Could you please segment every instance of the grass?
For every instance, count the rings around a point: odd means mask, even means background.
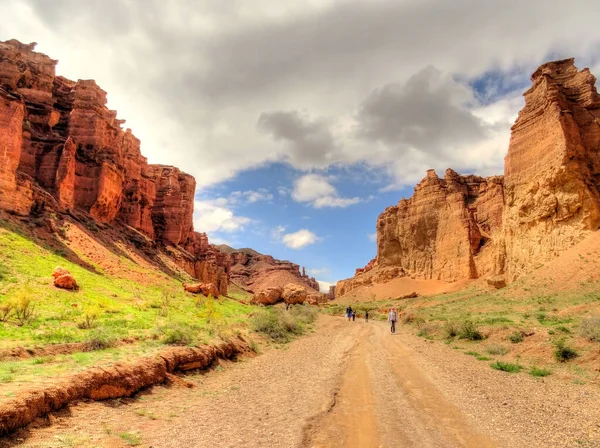
[[[255,312],[251,319],[252,328],[256,331],[265,335],[274,342],[283,343],[288,342],[295,337],[304,334],[307,328],[316,318],[318,312],[314,308],[307,306],[294,306],[291,310],[287,311],[275,308],[268,308]]]
[[[539,368],[535,366],[534,366],[530,369],[529,373],[531,376],[538,377],[545,377],[550,375],[551,371],[547,369],[541,368]]]
[[[507,354],[510,350],[509,348],[503,345],[495,344],[486,347],[485,351],[489,354],[494,355],[503,355]]]
[[[508,338],[509,341],[514,344],[522,342],[524,339],[524,337],[521,331],[515,331],[509,335]]]
[[[249,328],[248,316],[256,307],[240,303],[248,295],[240,291],[235,298],[199,298],[183,291],[181,281],[147,265],[138,265],[126,256],[116,252],[106,256],[115,258],[111,260],[131,273],[130,278],[122,278],[107,274],[84,253],[73,254],[89,265],[87,269],[65,258],[66,250],[54,250],[7,222],[0,219],[0,349],[80,342],[89,344],[96,354],[88,353],[56,356],[10,363],[0,362],[0,383],[9,383],[17,380],[34,381],[36,376],[51,376],[98,363],[123,357],[121,351],[143,354],[158,350],[161,344],[198,344],[231,337],[242,329]],[[53,288],[51,275],[57,265],[67,269],[74,275],[81,288],[77,293]],[[141,342],[119,348],[121,341],[127,338]]]
[[[466,339],[476,341],[482,340],[485,338],[475,323],[469,319],[467,319],[460,325],[460,329],[458,335],[462,339]]]
[[[130,446],[136,446],[141,445],[142,441],[142,439],[140,435],[136,433],[128,432],[121,432],[123,433],[119,433],[119,437],[124,441]]]
[[[523,368],[521,365],[509,363],[507,362],[497,361],[489,365],[492,367],[492,368],[498,370],[511,373],[516,373],[520,372]]]

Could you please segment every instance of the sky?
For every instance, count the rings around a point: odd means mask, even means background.
[[[196,230],[207,232],[212,243],[251,248],[305,266],[325,287],[349,276],[376,255],[375,225],[378,214],[412,193],[414,185],[433,167],[441,177],[446,168],[485,176],[502,173],[512,125],[523,103],[522,94],[530,85],[529,76],[543,62],[575,56],[577,65],[600,76],[600,1],[576,0],[568,4],[554,0],[285,0],[1,0],[0,40],[15,38],[25,43],[38,42],[37,50],[59,60],[56,73],[71,79],[94,79],[108,94],[108,104],[142,142],[142,152],[151,163],[172,164],[195,176],[197,183],[194,220]]]

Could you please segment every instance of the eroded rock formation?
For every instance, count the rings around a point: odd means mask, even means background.
[[[209,245],[205,234],[194,233],[192,220],[195,188],[194,178],[175,167],[149,164],[140,151],[140,142],[130,131],[120,128],[124,121],[117,119],[117,113],[106,108],[106,93],[92,80],[72,81],[54,74],[57,61],[34,51],[35,44],[26,45],[14,40],[0,42],[0,209],[22,216],[41,214],[46,210],[79,216],[102,224],[125,225],[145,235],[152,244],[157,243],[179,248],[175,257],[188,273],[205,282],[214,283],[222,294],[226,294],[229,267],[232,263],[226,254],[220,254],[217,248]]]
[[[484,178],[471,175],[462,176],[449,169],[442,180],[431,169],[415,189],[414,195],[385,210],[377,220],[377,257],[364,268],[357,269],[353,278],[338,282],[335,293],[338,297],[359,286],[385,282],[400,276],[451,281],[489,276],[496,287],[514,280],[542,263],[555,257],[600,227],[600,98],[595,87],[595,77],[586,69],[578,71],[572,58],[542,65],[532,76],[533,86],[524,94],[525,105],[513,127],[503,176]]]

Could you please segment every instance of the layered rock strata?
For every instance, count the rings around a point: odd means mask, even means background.
[[[513,281],[577,243],[600,227],[600,98],[595,87],[595,77],[586,69],[578,71],[572,58],[542,65],[532,76],[532,87],[524,94],[525,104],[513,126],[503,176],[485,178],[460,175],[449,169],[442,180],[431,169],[415,189],[414,195],[385,210],[377,220],[377,257],[364,268],[357,269],[353,278],[338,282],[335,294],[340,296],[359,286],[385,282],[400,276],[451,281],[491,276],[495,285]]]
[[[92,80],[72,81],[54,74],[57,61],[34,51],[35,44],[26,45],[14,40],[0,42],[0,209],[22,216],[42,213],[46,210],[79,215],[102,224],[125,225],[141,233],[152,243],[178,247],[182,256],[181,263],[190,274],[203,281],[216,284],[223,295],[227,290],[227,277],[231,260],[209,244],[205,235],[193,231],[194,178],[175,167],[149,164],[140,151],[140,142],[130,131],[120,128],[125,121],[117,119],[117,113],[106,108],[106,93]]]

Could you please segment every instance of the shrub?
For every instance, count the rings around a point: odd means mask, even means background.
[[[445,337],[448,339],[452,339],[457,336],[460,332],[460,326],[457,322],[449,321],[447,322],[446,322],[443,329],[444,331]]]
[[[539,377],[545,377],[550,375],[551,374],[550,370],[536,367],[537,366],[532,366],[529,372],[530,376]]]
[[[14,307],[14,313],[17,320],[21,326],[25,325],[29,323],[34,320],[36,316],[35,307],[30,298],[24,296],[20,296],[16,301]]]
[[[495,355],[503,355],[507,354],[510,350],[508,347],[501,345],[493,344],[495,345],[490,345],[486,347],[486,351],[488,354]]]
[[[439,328],[438,325],[432,322],[428,322],[430,323],[424,323],[419,325],[419,330],[417,334],[417,336],[422,337],[429,338],[435,334]]]
[[[316,319],[318,315],[318,309],[311,306],[307,306],[294,306],[291,311],[292,316],[294,316],[300,323],[305,324],[309,324],[313,323]]]
[[[101,350],[113,347],[118,343],[119,339],[116,335],[111,333],[105,329],[103,330],[96,330],[90,333],[86,341],[90,346],[91,350]]]
[[[577,358],[578,354],[576,350],[566,345],[565,339],[560,339],[556,344],[554,354],[556,360],[560,362],[565,362],[572,359]]]
[[[477,326],[473,321],[469,320],[465,320],[462,324],[460,328],[459,336],[461,339],[478,340],[484,340],[484,335],[480,331]]]
[[[512,343],[519,343],[523,341],[524,339],[523,334],[519,331],[514,331],[513,333],[508,336],[508,340]]]
[[[5,322],[7,321],[9,316],[12,312],[14,309],[14,305],[12,302],[8,301],[1,304],[0,305],[0,322]]]
[[[189,325],[181,322],[171,322],[157,329],[162,333],[162,342],[169,345],[189,345],[195,342],[197,334],[196,329]]]
[[[78,324],[78,327],[82,329],[90,329],[94,326],[96,321],[100,315],[100,309],[96,307],[86,307],[84,311],[84,316],[83,321]]]
[[[501,361],[497,361],[489,365],[494,369],[511,373],[517,373],[521,371],[523,367],[519,365],[510,363],[506,363]]]
[[[581,322],[579,330],[579,334],[590,341],[595,342],[600,342],[600,314],[599,316],[595,316],[584,319]]]
[[[251,321],[254,331],[262,333],[277,342],[288,342],[292,336],[302,334],[304,330],[302,325],[299,320],[294,314],[280,310],[274,309],[266,309],[257,312],[253,315]]]

